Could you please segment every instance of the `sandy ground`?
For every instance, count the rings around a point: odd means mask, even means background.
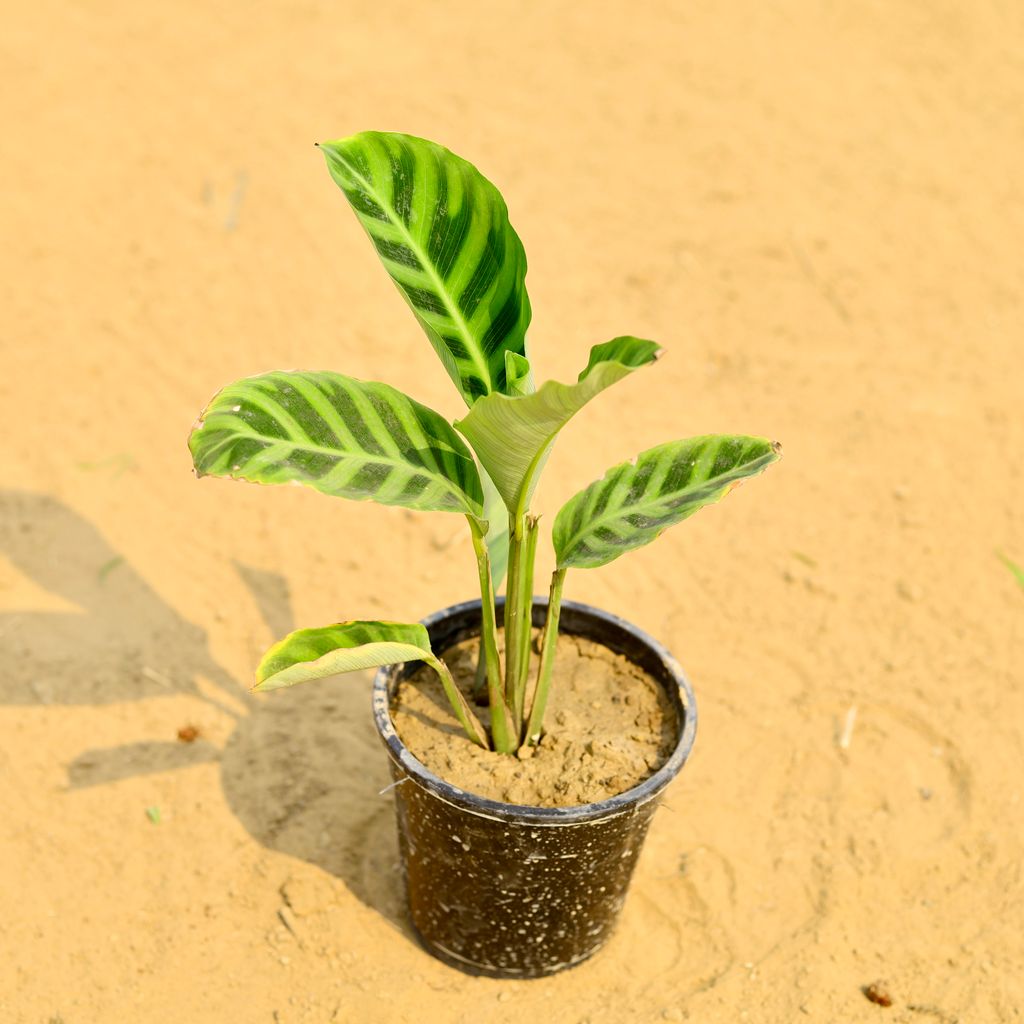
[[[1022,373],[1022,7],[1010,2],[478,3],[10,3],[0,37],[3,482],[0,492],[0,778],[0,1020],[16,1022],[589,1022],[1006,1022],[1024,1017],[1024,679],[1024,594],[995,550],[1024,563]],[[729,499],[610,568],[571,574],[566,594],[624,613],[672,647],[694,680],[703,714],[695,753],[656,819],[617,938],[594,962],[548,981],[515,984],[468,978],[426,957],[402,921],[384,756],[376,747],[363,675],[253,700],[245,695],[258,654],[284,629],[350,617],[413,618],[471,594],[476,580],[461,521],[332,501],[312,492],[192,479],[184,437],[205,400],[228,379],[276,367],[330,368],[396,385],[454,417],[461,403],[311,146],[369,126],[434,137],[475,161],[503,188],[529,255],[533,354],[541,375],[573,380],[590,345],[626,331],[661,341],[667,358],[602,397],[562,437],[535,504],[550,520],[562,500],[614,462],[667,438],[720,430],[766,434],[785,442],[785,461]],[[860,986],[885,978],[895,1006],[870,1005]],[[192,745],[175,739],[187,724],[203,733]]]

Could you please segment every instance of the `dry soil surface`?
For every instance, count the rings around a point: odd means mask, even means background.
[[[398,736],[422,764],[458,788],[494,800],[529,806],[566,807],[601,801],[637,786],[666,763],[680,737],[679,719],[660,683],[624,656],[587,639],[563,634],[559,636],[551,688],[540,744],[521,747],[515,758],[501,755],[472,743],[460,726],[436,672],[425,664],[400,685],[391,712]],[[480,643],[476,638],[462,641],[444,653],[444,659],[471,708]],[[480,728],[487,720],[486,708],[478,710]],[[499,651],[504,659],[504,633],[499,632]],[[532,692],[527,692],[527,708],[531,708]]]
[[[1024,671],[1024,591],[996,551],[1024,565],[1022,195],[1024,6],[1007,2],[452,2],[76,3],[7,3],[0,43],[3,109],[0,278],[4,471],[0,498],[0,778],[0,1020],[33,1024],[167,1021],[623,1024],[636,1021],[990,1024],[1024,1016]],[[616,939],[594,961],[549,980],[518,984],[465,977],[424,955],[403,920],[387,771],[371,723],[367,674],[255,698],[246,693],[259,653],[287,628],[350,617],[411,619],[473,594],[476,573],[462,521],[330,500],[310,491],[192,479],[184,436],[207,399],[227,380],[276,367],[335,368],[364,379],[384,379],[455,418],[460,400],[327,174],[312,142],[373,126],[434,137],[478,163],[504,192],[530,258],[534,364],[541,378],[574,379],[591,345],[627,332],[659,340],[667,357],[599,398],[560,439],[535,503],[549,525],[561,502],[612,464],[666,439],[722,430],[768,435],[786,444],[780,466],[614,566],[570,573],[566,594],[623,614],[670,646],[693,678],[702,714],[696,750],[655,820]],[[872,1005],[861,988],[881,979],[894,1005]],[[538,579],[551,567],[544,539]]]

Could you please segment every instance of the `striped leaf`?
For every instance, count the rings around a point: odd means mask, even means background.
[[[444,418],[385,384],[364,382],[332,372],[274,372],[241,380],[223,389],[208,406],[188,440],[197,474],[224,476],[260,483],[300,483],[331,495],[417,509],[465,513],[483,524],[482,489],[477,467],[468,448]]]
[[[456,684],[447,667],[432,651],[428,634],[423,625],[380,621],[350,621],[329,626],[295,631],[269,649],[257,668],[255,691],[269,691],[328,676],[403,662],[424,661],[436,671],[457,718],[471,740],[487,749],[489,743],[486,732]]]
[[[257,668],[255,691],[264,692],[327,676],[409,661],[435,661],[426,629],[423,625],[380,621],[350,621],[325,627],[302,629],[291,633],[268,650]]]
[[[366,132],[322,146],[330,174],[344,193],[396,285],[403,294],[468,405],[483,395],[506,390],[506,351],[525,356],[525,335],[532,314],[524,283],[526,260],[522,244],[508,221],[507,208],[498,190],[472,165],[441,146],[419,138],[394,133]]]
[[[650,543],[669,526],[681,521],[704,506],[720,500],[738,482],[763,470],[780,457],[780,445],[761,438],[742,436],[711,435],[663,444],[640,454],[635,460],[613,467],[603,477],[570,499],[557,515],[553,529],[553,540],[559,567],[597,567],[608,563],[627,551]]]
[[[621,337],[593,348],[587,365],[573,385],[549,381],[532,394],[520,395],[491,394],[474,404],[467,415],[455,424],[470,442],[482,465],[494,482],[510,513],[518,516],[524,513],[532,496],[541,469],[561,428],[592,398],[639,367],[652,363],[662,351],[655,343],[631,337]]]

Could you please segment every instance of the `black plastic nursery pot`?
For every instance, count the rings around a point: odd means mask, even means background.
[[[400,682],[421,667],[419,662],[382,668],[376,675],[373,697],[375,723],[388,751],[396,803],[400,850],[412,924],[424,947],[437,958],[464,970],[495,977],[533,978],[551,974],[586,960],[605,944],[616,924],[649,825],[662,792],[682,768],[693,746],[697,721],[695,696],[680,666],[664,647],[624,620],[582,603],[563,601],[559,632],[589,639],[625,656],[663,686],[676,711],[678,727],[677,743],[665,764],[645,781],[620,795],[595,803],[565,808],[522,806],[486,799],[452,786],[420,763],[397,736],[389,710]],[[423,620],[437,653],[480,633],[480,600],[454,605]],[[533,609],[534,627],[543,626],[547,601],[536,597]],[[559,684],[556,664],[553,688]],[[499,624],[504,609],[499,599]]]

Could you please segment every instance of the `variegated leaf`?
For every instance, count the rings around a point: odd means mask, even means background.
[[[188,440],[197,474],[234,477],[260,483],[300,483],[331,495],[421,510],[440,510],[466,514],[481,522],[483,493],[477,467],[468,448],[443,417],[387,385],[360,381],[332,372],[274,372],[241,380],[224,388],[210,404]]]
[[[429,664],[437,673],[457,719],[471,740],[485,748],[490,747],[487,734],[465,697],[458,688],[448,668],[432,651],[428,634],[423,625],[380,621],[350,621],[329,626],[295,631],[269,649],[257,669],[255,691],[267,691],[333,675],[404,662],[423,661]]]
[[[553,529],[553,540],[559,568],[602,566],[627,551],[650,543],[669,526],[681,521],[705,505],[718,501],[741,480],[761,471],[780,457],[780,446],[765,439],[745,436],[712,435],[667,443],[643,452],[635,460],[613,467],[603,477],[570,499],[557,514]]]
[[[257,668],[255,691],[269,691],[332,675],[409,661],[434,660],[427,631],[423,625],[380,621],[350,621],[325,627],[301,629],[291,633],[268,650]]]
[[[436,143],[397,133],[366,132],[321,146],[331,175],[344,193],[396,285],[403,294],[468,405],[483,395],[506,390],[506,351],[525,356],[525,334],[532,314],[525,286],[526,260],[521,242],[508,221],[507,208],[498,190],[471,164]]]
[[[577,383],[571,385],[549,381],[532,394],[516,395],[491,394],[474,404],[467,415],[454,425],[466,436],[512,515],[522,515],[527,508],[542,467],[561,428],[593,397],[634,370],[653,362],[661,352],[656,343],[626,336],[593,347],[587,367],[580,373]]]

